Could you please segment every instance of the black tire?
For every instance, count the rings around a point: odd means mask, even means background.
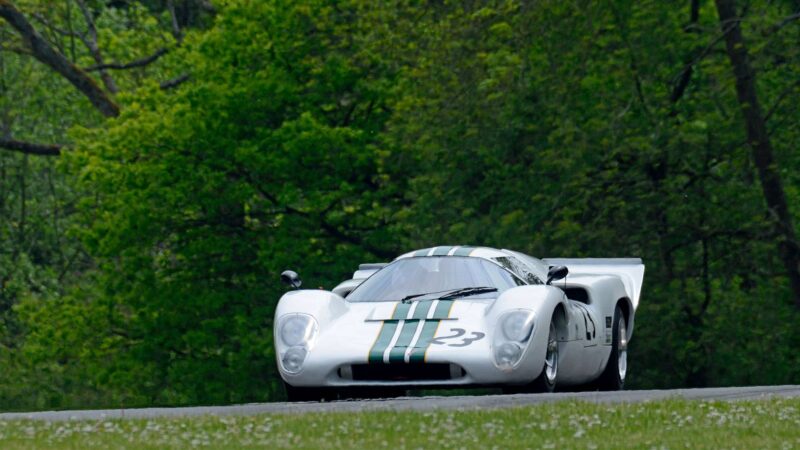
[[[558,367],[558,349],[557,332],[554,319],[556,318],[552,317],[549,325],[548,346],[546,353],[545,360],[541,372],[538,377],[528,384],[519,386],[510,386],[503,388],[503,392],[508,394],[519,393],[553,393],[556,387]]]
[[[558,346],[557,333],[554,317],[550,320],[548,340],[548,349],[546,353],[545,363],[540,374],[531,384],[531,390],[534,392],[544,392],[549,393],[554,391],[556,387],[558,367]],[[552,362],[550,360],[552,356]],[[550,371],[547,369],[553,369]]]
[[[324,388],[304,387],[298,387],[292,386],[284,382],[287,399],[290,402],[317,402],[335,400],[336,396],[333,390]]]
[[[597,386],[600,390],[613,391],[623,389],[627,372],[627,321],[619,305],[617,305],[614,312],[612,334],[612,348],[609,360],[603,373],[597,381]]]

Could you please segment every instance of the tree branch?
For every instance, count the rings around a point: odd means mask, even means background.
[[[77,0],[77,3],[84,17],[87,27],[87,35],[81,35],[82,40],[89,50],[96,63],[101,66],[105,63],[97,39],[97,30],[91,12],[88,8],[83,0]],[[100,76],[109,92],[114,93],[118,93],[118,88],[115,81],[105,69],[100,69]]]
[[[40,144],[21,141],[12,139],[0,138],[0,148],[23,153],[44,156],[59,156],[63,147],[64,146],[55,144]]]
[[[687,64],[682,71],[677,80],[670,95],[670,102],[674,104],[678,102],[683,95],[690,82],[693,71],[693,64]]]
[[[0,43],[0,52],[9,52],[21,55],[31,56],[32,54],[30,50],[26,48],[22,47],[14,46],[7,46]]]
[[[87,25],[88,38],[95,42],[97,41],[97,34],[96,29],[91,13],[83,0],[77,0],[76,2],[84,17],[85,21]]]
[[[117,117],[119,113],[119,107],[99,85],[85,72],[70,62],[66,57],[51,46],[31,24],[23,14],[8,0],[0,0],[0,16],[8,22],[21,36],[31,50],[33,56],[38,60],[67,79],[72,85],[87,97],[96,109],[106,117]]]
[[[119,70],[123,70],[145,66],[155,61],[168,52],[167,48],[161,48],[153,54],[143,58],[126,63],[104,63],[86,67],[84,70],[88,72],[96,71],[100,71],[108,69]]]
[[[674,85],[670,95],[670,101],[674,104],[680,100],[689,84],[693,71],[693,66],[697,64],[710,53],[713,48],[726,36],[727,31],[724,31],[716,37],[703,49],[683,67],[681,71],[673,80]],[[690,8],[690,23],[683,29],[687,32],[697,31],[693,28],[697,25],[699,18],[699,0],[692,0]],[[673,108],[673,115],[677,113]],[[742,19],[736,18],[737,21]]]
[[[57,33],[64,36],[77,36],[77,33],[67,30],[58,27],[52,23],[46,18],[42,15],[38,13],[32,13],[31,16],[43,25],[47,27]]]
[[[341,230],[336,226],[326,221],[325,212],[333,208],[336,204],[330,204],[324,209],[322,213],[312,213],[297,209],[287,205],[282,205],[277,198],[262,188],[259,184],[253,183],[253,187],[266,199],[274,206],[282,210],[286,213],[306,218],[316,223],[322,231],[329,236],[338,240],[352,244],[370,252],[375,256],[387,259],[393,258],[396,254],[395,253],[373,245],[356,236],[347,233]],[[253,181],[252,177],[246,175],[251,182]]]
[[[191,76],[188,72],[175,78],[165,81],[160,84],[160,89],[167,90],[176,87],[185,82],[189,80]]]
[[[770,28],[766,34],[770,34],[774,33],[778,31],[790,23],[796,20],[800,19],[800,12],[798,12],[786,17],[780,22],[774,25]]]
[[[177,17],[173,0],[167,0],[167,9],[169,10],[171,21],[172,33],[177,42],[181,43],[183,38],[179,23]]]
[[[800,86],[800,80],[797,80],[781,92],[775,102],[768,110],[765,115],[764,120],[766,123],[774,113],[785,98]]]
[[[716,45],[722,41],[731,30],[731,28],[727,28],[717,36],[694,58],[688,63],[684,67],[681,71],[673,80],[676,85],[670,96],[674,104],[682,96],[685,86],[681,88],[679,87],[683,84],[683,80],[690,77],[694,65],[698,64],[703,59],[711,52]],[[741,18],[734,19],[725,22],[722,24],[736,23],[740,22]],[[688,79],[685,83],[688,84]]]

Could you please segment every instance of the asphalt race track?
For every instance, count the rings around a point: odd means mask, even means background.
[[[269,413],[344,412],[348,411],[401,410],[423,411],[440,409],[449,410],[500,408],[520,406],[571,399],[592,402],[638,402],[669,398],[734,401],[782,397],[800,397],[800,386],[796,385],[771,386],[635,391],[532,394],[439,397],[438,396],[331,402],[327,403],[265,403],[223,406],[167,408],[117,409],[32,412],[28,413],[0,413],[0,420],[25,419],[58,421],[65,420],[98,420],[112,418],[145,418],[207,415],[247,415]]]

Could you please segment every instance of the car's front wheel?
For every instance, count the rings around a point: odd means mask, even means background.
[[[555,390],[558,372],[558,363],[559,357],[558,350],[557,330],[554,319],[550,321],[545,360],[540,375],[530,383],[526,385],[509,387],[502,389],[506,393],[519,393],[523,392],[530,393],[549,393]]]
[[[597,386],[602,390],[619,390],[623,389],[628,367],[627,360],[627,322],[621,308],[617,306],[614,313],[614,319],[612,331],[612,350],[605,370],[598,380]]]
[[[553,392],[555,389],[558,371],[558,360],[559,356],[558,351],[557,331],[555,321],[551,320],[550,322],[544,366],[540,375],[533,381],[532,386],[534,392]]]

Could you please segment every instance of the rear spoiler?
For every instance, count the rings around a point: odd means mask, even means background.
[[[354,273],[352,278],[356,280],[363,280],[370,277],[373,274],[387,265],[389,263],[365,263],[359,265],[358,270]]]
[[[334,288],[331,291],[343,297],[347,295],[367,278],[387,265],[389,263],[365,263],[359,265],[358,270],[353,273],[352,279],[344,281]]]
[[[607,275],[616,276],[620,278],[632,303],[634,310],[638,307],[643,280],[645,266],[640,258],[546,258],[542,260],[550,266],[562,265],[568,267],[570,275]]]

